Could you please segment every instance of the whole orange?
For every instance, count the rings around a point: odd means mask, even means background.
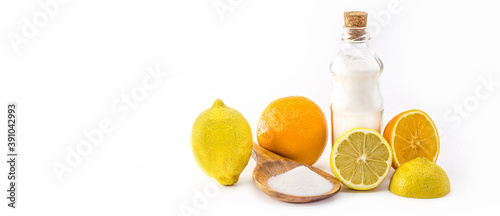
[[[260,146],[280,155],[304,164],[311,165],[315,163],[320,157],[324,150],[327,140],[327,123],[324,114],[319,106],[309,99],[301,96],[289,96],[291,97],[280,98],[273,101],[264,109],[259,120],[257,130],[257,140]]]

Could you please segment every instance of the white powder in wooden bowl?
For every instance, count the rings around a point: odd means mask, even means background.
[[[319,175],[308,168],[304,166],[299,166],[284,173],[274,176],[270,177],[267,182],[270,187],[275,190],[282,193],[299,196],[308,196],[319,195],[327,193],[333,189],[334,185],[328,180]]]

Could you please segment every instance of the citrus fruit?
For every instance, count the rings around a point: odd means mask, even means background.
[[[334,174],[343,184],[352,189],[359,190],[368,190],[376,187],[381,184],[383,180],[387,177],[391,167],[392,156],[390,147],[386,140],[377,131],[367,128],[356,128],[344,133],[335,143],[333,147],[330,159],[331,167]]]
[[[285,157],[308,165],[314,164],[319,158],[323,152],[327,141],[327,124],[324,114],[319,106],[309,99],[301,96],[292,96],[277,99],[273,101],[265,108],[260,117],[257,128],[257,138],[259,145],[266,149]]]
[[[430,162],[427,158],[422,157],[418,157],[401,165],[394,173],[389,186],[390,191],[395,194],[400,196],[414,198],[436,198],[444,196],[450,192],[450,182],[448,177],[444,170],[434,163]]]
[[[241,173],[248,163],[251,154],[253,141],[250,126],[242,114],[236,110],[225,105],[222,100],[218,99],[213,104],[213,106],[199,114],[192,127],[191,144],[194,157],[198,165],[205,174],[215,179],[222,185],[231,185],[237,182]]]
[[[412,110],[406,111],[395,116],[387,125],[384,131],[384,138],[388,141],[391,146],[393,154],[393,168],[397,168],[402,164],[418,157],[424,157],[435,163],[438,157],[439,151],[439,138],[437,130],[431,118],[423,111],[414,109]]]

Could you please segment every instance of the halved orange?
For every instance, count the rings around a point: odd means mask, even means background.
[[[416,109],[415,109],[403,112],[397,115],[389,122],[384,130],[384,134],[383,135],[390,145],[393,153],[393,158],[392,167],[395,169],[404,163],[418,157],[424,157],[435,163],[438,157],[440,145],[438,132],[431,118],[424,112]]]

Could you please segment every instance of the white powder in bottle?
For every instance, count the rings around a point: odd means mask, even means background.
[[[274,176],[270,177],[267,182],[270,187],[275,190],[282,193],[299,196],[308,196],[319,195],[327,193],[333,189],[334,185],[328,180],[319,175],[308,168],[304,166],[299,166],[284,173]]]
[[[335,76],[335,81],[334,90],[332,96],[331,113],[332,129],[333,127],[332,143],[335,143],[338,138],[348,131],[355,128],[369,128],[381,132],[383,110],[384,112],[382,97],[379,88],[379,78],[381,74],[381,67],[375,57],[371,57],[371,54],[364,57],[351,56],[346,54],[340,54],[332,64],[331,69]]]

